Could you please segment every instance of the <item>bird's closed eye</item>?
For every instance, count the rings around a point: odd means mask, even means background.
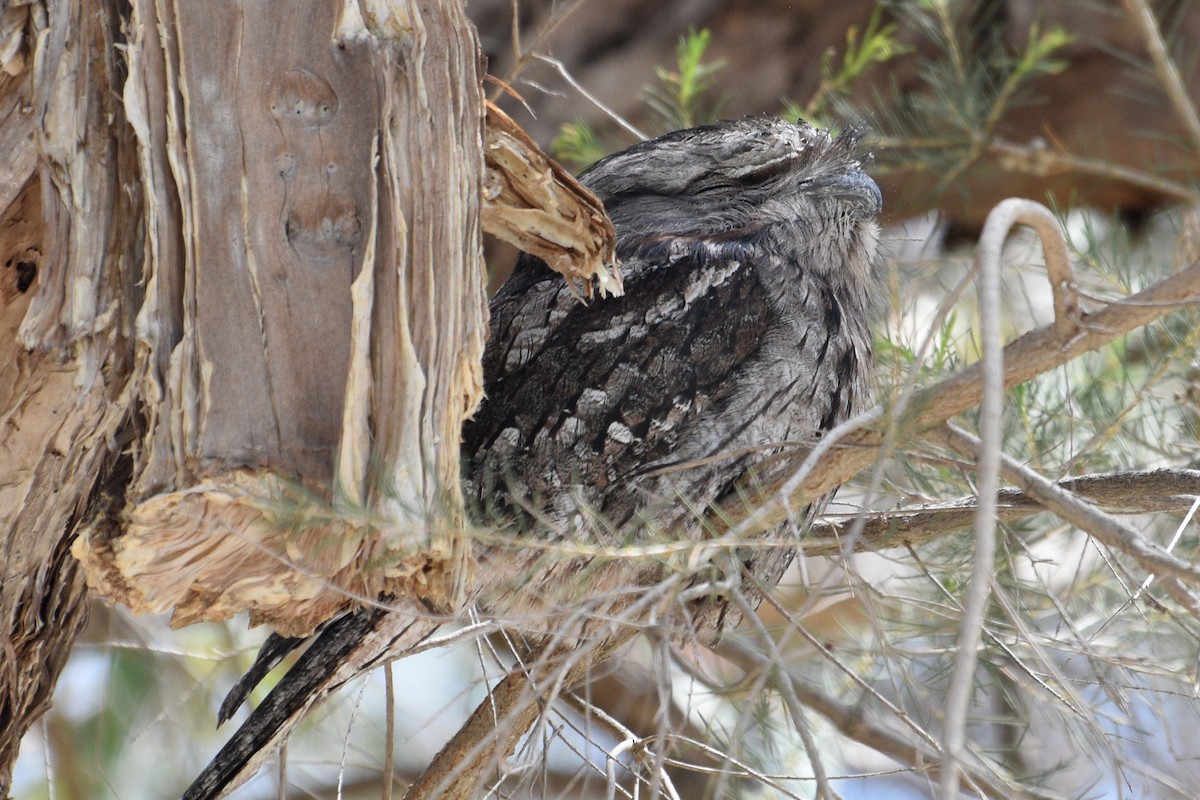
[[[695,182],[689,186],[689,190],[688,194],[695,195],[701,195],[719,192],[728,192],[738,186],[733,180],[714,180],[710,176],[701,181]]]

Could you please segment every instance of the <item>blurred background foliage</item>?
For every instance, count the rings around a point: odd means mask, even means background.
[[[881,269],[877,393],[885,402],[912,383],[925,384],[977,359],[980,309],[969,285],[970,245],[989,209],[1001,198],[1021,195],[1054,207],[1067,231],[1080,288],[1092,305],[1129,295],[1200,257],[1199,183],[1200,5],[1184,0],[1151,3],[1156,32],[1134,24],[1140,2],[1000,0],[684,0],[668,4],[644,0],[471,0],[500,103],[557,157],[576,169],[643,136],[749,113],[775,113],[829,127],[863,126],[885,197],[886,262]],[[694,645],[675,651],[648,638],[590,686],[587,699],[610,719],[600,726],[567,703],[521,751],[527,765],[493,787],[502,797],[632,797],[637,760],[607,758],[623,737],[652,738],[670,718],[668,773],[681,797],[814,797],[816,789],[801,730],[810,729],[840,797],[930,797],[934,781],[919,767],[887,753],[863,721],[909,741],[937,735],[972,554],[969,530],[921,545],[839,560],[803,560],[761,615],[762,624],[782,631],[776,656],[789,672],[754,679],[738,668],[738,636],[714,652]],[[1132,565],[1048,513],[1004,525],[977,678],[970,745],[1002,770],[964,796],[1188,798],[1200,784],[1200,626]],[[24,746],[17,778],[18,797],[161,797],[178,793],[225,739],[212,728],[219,699],[249,662],[262,635],[236,622],[169,632],[163,621],[98,607],[59,684],[54,708]],[[1197,312],[1177,314],[1009,392],[1004,451],[1048,477],[1197,465],[1200,412]],[[379,796],[384,736],[382,678],[374,675],[319,712],[288,749],[288,797]],[[397,770],[401,782],[414,778],[500,673],[484,644],[410,658],[396,666]],[[832,514],[895,510],[970,496],[973,476],[954,458],[901,444],[879,472],[841,491]],[[1003,317],[1009,338],[1052,319],[1050,294],[1036,238],[1018,233],[1006,246]],[[1178,533],[1177,555],[1200,558],[1193,522],[1161,513],[1129,520],[1148,538],[1164,544]],[[236,796],[277,797],[276,776],[267,772]],[[802,721],[784,700],[802,698]],[[615,762],[617,785],[606,787],[606,772]],[[496,247],[494,263],[512,260]]]

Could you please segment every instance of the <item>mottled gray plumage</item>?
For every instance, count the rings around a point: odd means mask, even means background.
[[[772,118],[755,118],[673,133],[606,158],[580,177],[600,197],[616,228],[626,294],[581,303],[561,277],[527,256],[492,302],[492,336],[485,354],[486,402],[463,432],[468,490],[482,505],[505,512],[518,503],[544,512],[541,534],[603,545],[703,537],[698,512],[727,498],[753,477],[769,482],[767,461],[782,448],[800,449],[863,406],[871,344],[867,323],[880,196],[875,183],[861,171],[853,133],[833,140],[826,132]],[[570,582],[571,562],[546,567],[544,560],[514,573],[562,592],[595,593],[594,573],[579,587]],[[784,548],[749,554],[755,576],[771,585],[792,557]],[[624,577],[608,575],[602,584],[619,587]]]
[[[753,118],[677,132],[607,157],[580,177],[603,202],[615,226],[626,295],[582,301],[542,263],[526,256],[492,303],[491,337],[485,352],[486,401],[464,431],[465,493],[491,520],[512,520],[509,544],[481,543],[475,547],[477,602],[485,614],[519,615],[607,597],[627,599],[592,604],[599,613],[620,606],[665,569],[660,562],[573,556],[522,546],[531,536],[597,547],[704,537],[703,512],[757,480],[769,482],[784,461],[770,457],[783,449],[802,450],[865,404],[870,346],[867,322],[881,198],[875,183],[863,173],[854,133],[832,138],[825,132],[773,118]],[[205,798],[297,720],[305,708],[360,672],[401,655],[436,628],[438,622],[370,609],[332,622],[186,795]],[[766,586],[776,582],[793,553],[777,547],[738,551],[745,568]]]

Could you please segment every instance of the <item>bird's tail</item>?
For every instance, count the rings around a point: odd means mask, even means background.
[[[413,651],[446,621],[426,615],[412,615],[372,606],[326,624],[295,664],[241,726],[184,793],[183,800],[212,800],[223,797],[254,775],[263,762],[312,708],[350,680]],[[230,716],[249,692],[282,657],[304,641],[273,636],[266,644],[254,666],[237,684],[221,710],[222,721]]]

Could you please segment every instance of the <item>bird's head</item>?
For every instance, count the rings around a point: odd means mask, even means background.
[[[582,181],[599,196],[623,239],[631,240],[643,231],[661,234],[718,236],[801,219],[816,223],[834,218],[871,220],[881,209],[881,196],[877,184],[860,169],[865,156],[858,151],[859,134],[851,129],[837,137],[802,122],[793,124],[779,118],[763,116],[726,122],[680,131],[641,143],[598,162],[580,176]]]
[[[836,137],[802,122],[794,123],[764,115],[675,132],[640,144],[599,161],[580,176],[581,181],[600,197],[618,233],[618,256],[637,273],[638,256],[659,252],[663,246],[686,246],[688,242],[734,248],[748,246],[786,256],[829,274],[843,273],[860,289],[867,284],[876,253],[878,229],[874,221],[883,204],[878,186],[861,168],[866,157],[859,148],[860,133],[851,129]]]

